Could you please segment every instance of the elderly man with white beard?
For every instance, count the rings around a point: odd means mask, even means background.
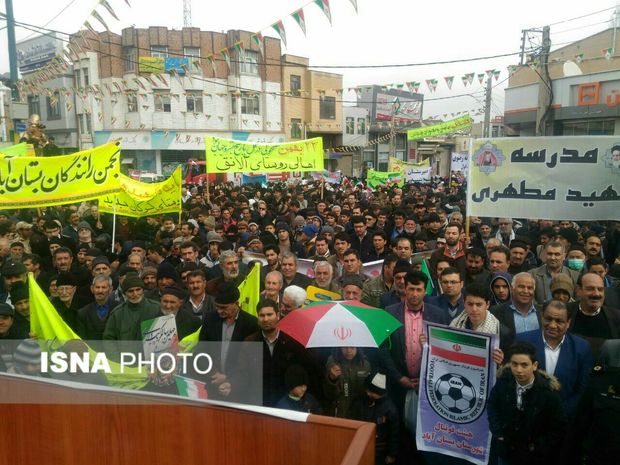
[[[314,263],[313,267],[315,276],[311,283],[311,285],[322,289],[341,294],[341,289],[338,284],[334,279],[334,274],[332,265],[325,260],[319,260]]]

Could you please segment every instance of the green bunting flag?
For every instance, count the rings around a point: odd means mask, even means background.
[[[306,35],[306,26],[304,12],[302,8],[301,8],[294,12],[293,12],[291,16],[293,17],[301,29],[305,37]]]

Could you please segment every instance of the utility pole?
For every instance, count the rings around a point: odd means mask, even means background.
[[[13,99],[17,102],[19,99],[19,93],[16,85],[18,80],[16,47],[15,30],[15,21],[12,0],[5,0],[7,28],[8,50],[9,54],[10,76],[10,83]]]
[[[526,62],[525,50],[525,46],[526,38],[528,30],[522,30],[522,39],[520,57],[520,65],[524,65]]]
[[[487,79],[485,93],[485,111],[483,131],[483,137],[486,138],[490,137],[490,130],[489,132],[490,124],[490,118],[492,98],[492,76],[488,76]]]
[[[550,26],[544,26],[542,33],[542,45],[541,52],[538,56],[538,64],[540,83],[539,82],[538,102],[536,120],[536,136],[544,136],[546,132],[546,125],[548,120],[550,110],[552,95],[551,81],[549,75],[548,69],[549,55],[551,45],[550,34]]]
[[[191,0],[183,0],[183,11],[184,27],[191,27],[192,25],[191,12]]]

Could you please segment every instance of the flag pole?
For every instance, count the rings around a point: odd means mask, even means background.
[[[113,214],[113,220],[112,235],[111,252],[114,253],[115,238],[116,230],[116,209],[117,197],[118,196],[114,195]]]

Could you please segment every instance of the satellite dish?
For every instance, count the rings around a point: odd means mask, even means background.
[[[579,66],[574,62],[572,61],[568,61],[563,64],[563,71],[564,77],[575,76],[582,75],[583,73]]]

